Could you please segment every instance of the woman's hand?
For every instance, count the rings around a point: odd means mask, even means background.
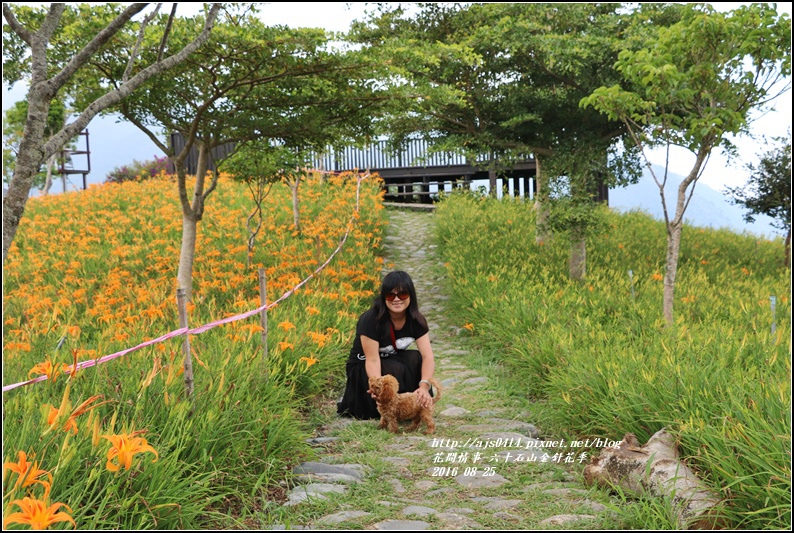
[[[428,389],[424,387],[420,384],[419,388],[415,391],[420,405],[424,408],[431,406],[433,404],[433,400],[429,393]]]
[[[426,376],[428,380],[434,375],[435,369],[435,365],[433,351],[431,346],[429,333],[427,333],[415,341],[422,358],[421,372],[421,376]],[[417,391],[420,403],[424,408],[432,405],[433,400],[429,393],[430,385],[429,383],[420,382]]]

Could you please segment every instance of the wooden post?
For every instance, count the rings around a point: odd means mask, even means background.
[[[267,345],[268,328],[267,309],[262,309],[260,317],[260,324],[262,328],[261,336],[263,347],[263,368],[265,379],[266,381],[268,378],[268,343]],[[267,301],[266,288],[266,278],[264,268],[258,268],[259,282],[260,305],[266,305]]]
[[[184,360],[183,364],[184,370],[184,380],[187,396],[192,399],[194,387],[192,360],[192,355],[190,349],[189,336],[186,332],[182,345]],[[177,288],[177,300],[180,324],[180,328],[188,328],[188,319],[186,305],[186,291],[182,288]]]

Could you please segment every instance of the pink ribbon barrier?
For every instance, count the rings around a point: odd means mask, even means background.
[[[164,341],[171,338],[188,334],[199,334],[221,325],[245,319],[258,314],[275,306],[287,298],[313,278],[330,263],[337,253],[341,250],[347,239],[355,219],[355,215],[359,210],[361,181],[369,177],[369,173],[358,177],[356,191],[356,206],[353,214],[350,218],[347,229],[338,246],[325,261],[307,277],[282,295],[275,301],[246,312],[193,328],[181,328],[127,349],[95,359],[80,362],[76,365],[78,370],[95,366],[123,356],[138,350]],[[47,380],[48,376],[42,375],[27,381],[7,385],[2,388],[3,393],[27,385]],[[317,170],[317,172],[328,172]]]

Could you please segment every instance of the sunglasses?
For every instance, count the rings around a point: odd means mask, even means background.
[[[410,293],[407,291],[401,291],[403,292],[395,293],[389,293],[385,294],[385,300],[390,302],[395,300],[396,297],[399,297],[399,299],[404,301],[410,297]]]

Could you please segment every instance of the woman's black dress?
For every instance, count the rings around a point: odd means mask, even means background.
[[[409,316],[401,329],[395,330],[390,320],[386,319],[385,324],[379,324],[375,321],[374,310],[370,309],[359,318],[354,343],[346,366],[347,380],[344,396],[338,404],[338,414],[363,419],[379,418],[376,403],[367,392],[369,387],[365,364],[365,358],[360,337],[364,335],[378,341],[382,375],[390,374],[396,377],[399,383],[399,393],[415,391],[418,387],[421,376],[422,357],[419,351],[405,349],[417,339],[428,333],[428,328]]]

